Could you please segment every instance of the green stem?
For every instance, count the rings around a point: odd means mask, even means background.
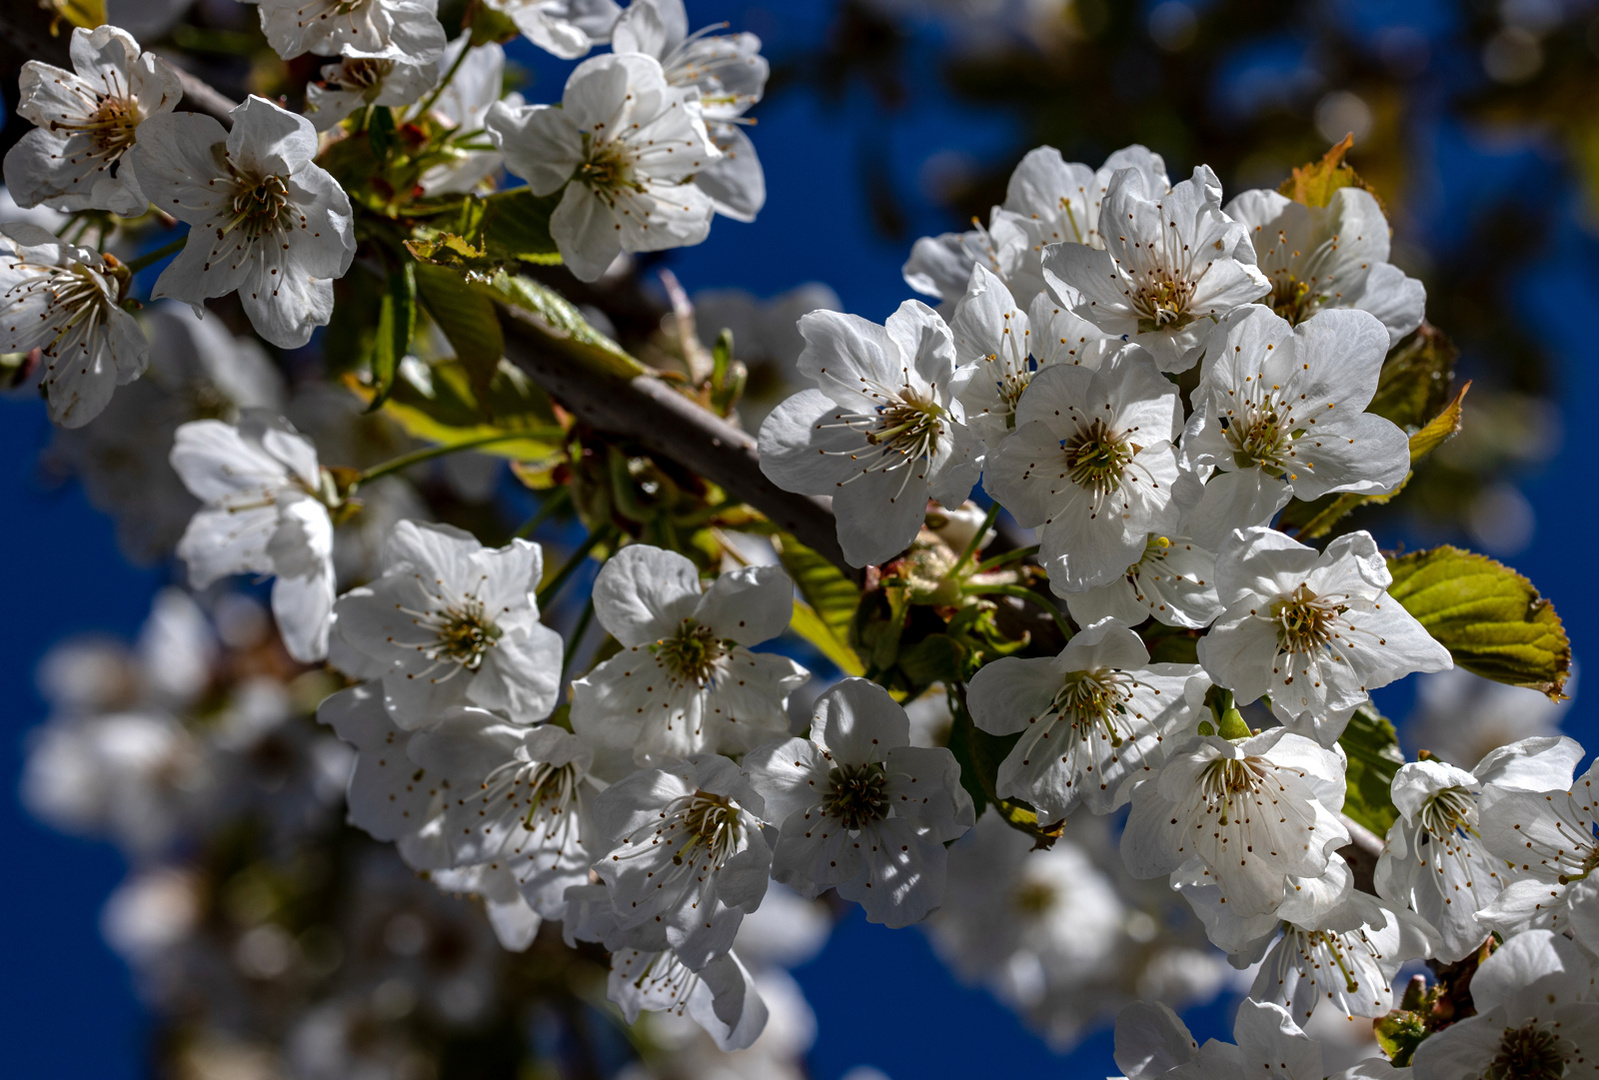
[[[979,574],[989,572],[1005,565],[1011,562],[1018,561],[1037,554],[1039,550],[1039,545],[1032,545],[1027,547],[1017,549],[997,555],[979,564],[975,572]]]
[[[129,261],[125,265],[129,273],[136,273],[165,258],[182,250],[188,241],[188,233],[185,234],[156,250]]]
[[[593,549],[608,538],[615,531],[612,526],[606,525],[592,531],[585,540],[548,582],[539,588],[536,595],[536,605],[542,612],[565,583],[588,558]]]
[[[458,55],[439,83],[418,108],[414,115],[420,117],[426,114],[437,101],[459,70],[470,51],[470,47],[463,47]]]
[[[560,436],[553,434],[557,429],[526,429],[524,430],[499,432],[454,443],[440,444],[409,453],[372,467],[362,472],[351,486],[352,492],[361,484],[431,459],[493,443],[524,438],[546,440]]]
[[[1035,604],[1048,612],[1068,641],[1074,633],[1069,623],[1061,613],[1056,605],[1037,592],[1020,585],[969,585],[962,590],[967,594],[995,594],[1009,596]]]
[[[571,487],[562,486],[545,499],[531,518],[516,530],[515,537],[521,539],[530,539],[549,518],[569,504],[571,500]]]
[[[595,613],[595,602],[591,594],[573,630],[568,644],[558,685],[565,687],[573,663]]]
[[[996,501],[990,507],[983,522],[959,557],[956,563],[945,577],[955,579],[981,547],[984,538],[996,521],[1001,509],[1000,504]]]

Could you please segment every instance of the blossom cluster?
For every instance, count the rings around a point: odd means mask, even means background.
[[[1371,533],[1289,524],[1395,496],[1459,411],[1401,427],[1375,404],[1391,351],[1424,330],[1425,289],[1390,262],[1389,225],[1378,198],[1350,176],[1311,197],[1255,189],[1228,198],[1206,165],[1173,184],[1158,153],[1131,145],[1093,169],[1044,146],[1026,155],[985,225],[916,242],[903,277],[918,294],[880,324],[823,305],[770,336],[810,386],[769,410],[738,485],[695,473],[637,433],[594,424],[560,378],[541,389],[470,321],[536,307],[523,327],[620,397],[619,369],[705,418],[708,446],[727,447],[747,371],[665,272],[670,309],[640,355],[685,369],[661,380],[523,265],[562,265],[582,287],[623,277],[630,255],[701,243],[716,215],[751,221],[765,201],[764,174],[744,126],[769,74],[753,34],[691,33],[681,0],[482,0],[452,40],[431,0],[255,0],[264,39],[281,59],[324,58],[301,113],[254,94],[223,116],[185,110],[179,73],[115,26],[74,30],[71,71],[30,61],[17,112],[35,125],[4,163],[15,205],[62,220],[0,224],[0,352],[32,354],[65,461],[147,557],[179,556],[192,591],[162,594],[141,660],[59,659],[58,710],[30,756],[26,799],[61,827],[112,834],[150,867],[116,904],[130,954],[172,995],[192,980],[200,904],[174,854],[185,843],[224,846],[219,821],[264,814],[277,847],[325,826],[339,796],[372,861],[351,878],[358,938],[379,921],[387,950],[284,1036],[329,1075],[349,1075],[361,1053],[347,1030],[395,985],[453,1021],[484,1016],[505,954],[605,959],[607,998],[629,1024],[653,1012],[724,1053],[778,1046],[750,1068],[787,1068],[804,1043],[782,928],[817,924],[824,894],[893,929],[925,922],[940,954],[1065,1043],[1118,1005],[1117,1061],[1131,1080],[1237,1072],[1320,1080],[1331,1067],[1308,1027],[1331,1015],[1375,1020],[1385,1053],[1346,1077],[1564,1076],[1599,1061],[1597,780],[1576,742],[1552,733],[1498,741],[1469,769],[1429,753],[1401,766],[1370,694],[1409,675],[1496,668],[1423,608]],[[1233,1044],[1197,1045],[1172,1009],[1233,982],[1224,965],[1250,974]],[[557,105],[503,93],[511,34],[575,64]],[[473,962],[434,972],[407,941],[460,915],[439,890],[476,896],[485,916],[461,930]],[[251,978],[316,949],[260,924],[229,946]],[[239,659],[224,610],[260,629],[264,611],[229,591],[239,574],[263,584],[280,641]],[[292,746],[294,764],[272,798],[243,797],[264,730]],[[503,458],[541,506],[514,536],[490,519]],[[126,261],[83,240],[179,223],[189,230],[164,248]],[[361,358],[322,358],[345,386],[286,378],[320,329]],[[799,505],[836,529],[836,554],[809,550],[784,513]],[[590,558],[600,563],[575,621],[558,614]],[[152,287],[147,311],[131,295],[137,273],[172,255]],[[1545,678],[1503,676],[1560,695],[1570,651]],[[1439,978],[1395,992],[1401,970],[1426,960]],[[535,539],[553,519],[581,527],[582,543]],[[739,503],[773,486],[806,500]],[[385,295],[361,304],[353,273]]]

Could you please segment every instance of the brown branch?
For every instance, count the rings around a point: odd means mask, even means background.
[[[847,565],[840,548],[830,499],[793,494],[777,487],[760,470],[755,439],[673,389],[667,382],[650,374],[624,379],[602,374],[549,348],[536,328],[536,317],[509,307],[503,320],[507,357],[527,371],[548,393],[576,416],[602,432],[624,436],[714,482],[734,498],[754,508],[857,580],[862,572]]]
[[[1345,859],[1351,869],[1355,888],[1375,896],[1374,877],[1377,862],[1385,847],[1385,841],[1345,815],[1341,820],[1351,835],[1351,842],[1336,852]]]

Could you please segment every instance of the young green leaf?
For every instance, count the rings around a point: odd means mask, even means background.
[[[1398,814],[1391,797],[1392,779],[1405,761],[1392,723],[1368,704],[1358,707],[1338,742],[1347,756],[1346,791],[1343,813],[1378,836],[1384,836]]]
[[[429,316],[454,348],[457,358],[468,373],[481,402],[487,400],[487,392],[504,352],[504,343],[497,310],[487,295],[468,284],[456,270],[428,264],[417,264],[415,272],[418,295]]]
[[[415,326],[416,314],[416,292],[415,263],[408,261],[390,273],[386,290],[380,303],[377,332],[374,339],[370,368],[374,396],[366,411],[372,412],[380,409],[392,392],[399,363],[409,349]]]
[[[773,538],[781,564],[794,582],[807,607],[808,617],[800,615],[800,606],[796,605],[794,628],[849,674],[862,674],[864,665],[850,643],[850,628],[860,603],[860,588],[830,562],[789,535],[781,534]],[[812,633],[822,637],[826,643],[811,637]],[[818,625],[809,622],[813,617]]]
[[[1539,689],[1552,698],[1559,699],[1571,667],[1570,641],[1554,608],[1523,575],[1487,557],[1448,545],[1387,560],[1394,581],[1389,591],[1464,668],[1494,681]]]

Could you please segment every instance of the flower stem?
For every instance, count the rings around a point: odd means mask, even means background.
[[[153,251],[132,260],[125,264],[130,273],[136,273],[161,260],[182,250],[188,241],[188,232],[184,235]]]
[[[963,591],[968,594],[996,594],[1009,596],[1035,604],[1048,612],[1068,641],[1073,635],[1073,630],[1056,605],[1040,594],[1021,585],[973,585],[965,587]]]
[[[519,439],[547,440],[560,437],[556,429],[533,428],[514,431],[503,431],[458,442],[432,446],[400,456],[372,467],[362,472],[351,486],[352,491],[361,484],[392,473],[406,469],[415,464],[453,453],[493,443]]]
[[[954,580],[980,548],[984,538],[997,519],[1001,509],[1000,504],[996,501],[990,506],[982,523],[949,572],[946,577]]]
[[[571,500],[571,490],[568,485],[557,489],[543,501],[535,513],[514,534],[517,539],[530,539],[549,518],[569,504]]]
[[[470,50],[469,46],[463,47],[439,83],[418,108],[415,114],[418,118],[425,115],[437,101],[459,70]]]
[[[1040,546],[1035,544],[1027,547],[1017,549],[999,554],[979,564],[975,572],[979,574],[989,572],[1012,562],[1019,561],[1037,554]]]
[[[588,558],[593,549],[612,535],[615,531],[612,526],[606,525],[592,531],[585,540],[556,572],[547,583],[540,587],[536,595],[536,605],[542,611],[546,608],[549,602],[572,575]]]

